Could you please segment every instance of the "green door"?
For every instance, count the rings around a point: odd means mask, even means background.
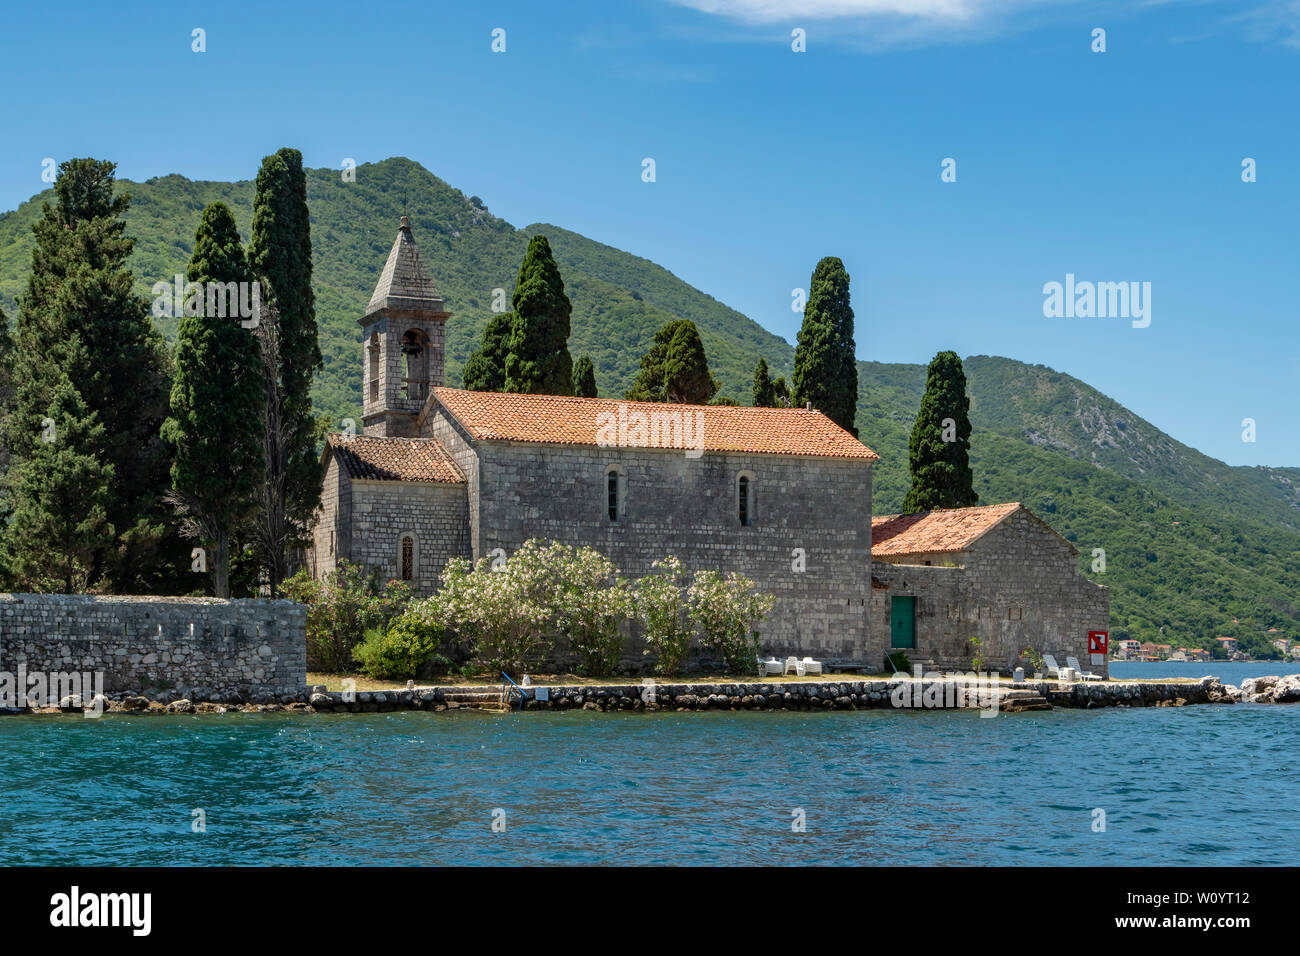
[[[914,638],[915,596],[891,597],[891,648],[915,648]]]

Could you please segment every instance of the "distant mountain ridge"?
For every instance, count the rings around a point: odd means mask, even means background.
[[[1235,636],[1262,650],[1268,627],[1300,639],[1300,468],[1233,468],[1178,442],[1087,384],[1051,369],[998,357],[974,356],[965,360],[971,396],[976,487],[983,502],[1022,500],[1079,545],[1084,573],[1112,587],[1113,634],[1161,640],[1173,644],[1209,644],[1215,636]],[[356,182],[343,182],[337,169],[308,170],[318,316],[325,365],[313,392],[317,408],[334,422],[360,418],[361,370],[359,317],[365,308],[405,208],[427,265],[453,316],[447,325],[447,384],[459,385],[461,369],[490,315],[495,288],[509,297],[529,236],[547,234],[574,305],[570,349],[574,357],[591,354],[601,395],[621,395],[635,377],[640,357],[661,325],[677,316],[695,321],[723,393],[748,404],[754,364],[763,356],[775,375],[791,375],[793,346],[652,262],[548,223],[517,228],[493,215],[481,201],[451,186],[409,159],[394,158],[356,168]],[[122,185],[133,196],[127,231],[138,241],[131,263],[140,293],[184,270],[203,206],[219,198],[231,205],[246,240],[251,226],[253,182],[199,182],[172,175]],[[925,365],[860,362],[858,425],[863,440],[878,452],[873,508],[878,513],[898,511],[907,486],[907,438],[924,387]],[[0,304],[11,317],[30,264],[32,229],[48,190],[0,218]],[[1106,571],[1093,573],[1094,548],[1105,549]],[[869,329],[858,329],[858,343],[870,342]],[[175,334],[170,320],[160,321],[165,335]]]

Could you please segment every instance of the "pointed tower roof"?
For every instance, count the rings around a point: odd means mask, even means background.
[[[413,239],[408,217],[403,215],[400,221],[400,228],[361,323],[382,309],[407,310],[443,314],[444,308],[443,301]]]

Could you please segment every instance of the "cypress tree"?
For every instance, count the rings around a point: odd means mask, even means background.
[[[505,389],[505,363],[508,353],[512,316],[508,313],[497,313],[491,318],[484,329],[481,347],[472,354],[463,369],[463,387],[468,390],[498,392]]]
[[[279,315],[278,391],[286,437],[277,471],[284,474],[283,515],[289,526],[291,542],[302,540],[321,497],[321,473],[316,447],[325,427],[313,417],[310,393],[314,373],[322,367],[312,285],[312,255],[305,175],[299,150],[284,147],[264,160],[257,176],[249,259],[255,277],[261,282],[265,308]],[[278,594],[280,561],[266,556],[272,594]]]
[[[172,499],[185,520],[185,531],[205,544],[215,597],[230,597],[229,574],[232,536],[253,514],[264,469],[261,428],[264,402],[259,346],[253,334],[241,325],[239,316],[187,315],[180,318],[176,350],[176,372],[171,394],[171,414],[163,426],[163,437],[175,451],[171,469]],[[231,210],[219,201],[204,209],[187,272],[189,281],[204,283],[251,283],[253,278]]]
[[[0,480],[8,470],[9,457],[7,438],[7,420],[14,399],[13,378],[13,342],[7,316],[0,308]],[[3,489],[0,487],[0,527],[3,527],[4,512],[3,507]]]
[[[6,562],[13,578],[23,590],[75,593],[85,590],[93,580],[99,557],[113,545],[114,531],[108,517],[114,466],[101,461],[96,451],[105,442],[104,430],[65,374],[60,376],[44,414],[40,437],[6,476],[17,502],[6,541]]]
[[[5,478],[9,470],[10,458],[7,436],[7,421],[13,401],[13,383],[12,379],[13,347],[7,316],[0,308],[0,530],[7,526],[11,511],[8,487]],[[0,588],[7,577],[3,545],[0,539]]]
[[[810,403],[838,424],[856,436],[857,430],[855,424],[858,390],[854,335],[854,315],[850,302],[849,277],[838,257],[824,257],[814,269],[795,355],[793,378],[793,404],[797,407]]]
[[[638,375],[630,389],[624,395],[629,400],[637,401],[664,402],[664,367],[668,346],[678,326],[688,320],[675,320],[666,324],[657,331],[650,347],[641,357]]]
[[[696,326],[688,320],[678,324],[669,342],[664,361],[664,392],[666,401],[674,403],[697,404],[708,404],[717,390],[717,384],[710,372],[703,345]]]
[[[774,407],[788,408],[791,407],[791,397],[788,385],[784,377],[778,377],[773,384]]]
[[[756,407],[775,407],[775,386],[770,376],[766,360],[760,357],[757,363],[754,376],[752,396],[752,404]]]
[[[132,292],[133,276],[125,266],[133,246],[121,218],[130,205],[127,195],[114,196],[115,164],[83,157],[62,163],[54,186],[55,204],[47,203],[33,228],[36,240],[27,287],[20,297],[15,339],[14,400],[6,431],[15,462],[48,458],[51,450],[42,446],[42,423],[65,379],[100,428],[90,430],[82,453],[96,459],[109,477],[104,527],[116,529],[117,539],[91,557],[84,576],[88,581],[103,579],[109,588],[120,593],[155,589],[177,556],[175,535],[169,541],[161,498],[167,486],[168,460],[159,432],[166,410],[170,367],[162,339],[152,324],[147,301]],[[20,510],[22,489],[15,485],[13,507]]]
[[[572,360],[567,348],[572,307],[546,237],[537,234],[531,238],[520,269],[512,299],[513,308],[509,349],[505,365],[505,391],[534,394],[573,395]]]
[[[698,404],[707,404],[720,387],[709,371],[702,344],[694,323],[689,320],[678,319],[667,323],[656,332],[651,346],[640,360],[640,371],[632,386],[624,395],[628,400],[656,402],[681,401]],[[672,367],[671,391],[678,395],[689,394],[689,399],[670,398],[670,362]],[[679,343],[674,350],[674,339]]]
[[[909,442],[909,462],[913,482],[904,502],[904,512],[913,513],[935,509],[971,506],[979,500],[973,488],[973,477],[969,462],[970,435],[969,400],[966,394],[966,380],[960,358],[953,351],[944,351],[937,354],[928,366],[925,391]]]
[[[584,354],[575,364],[573,373],[574,387],[574,396],[593,398],[598,397],[598,392],[594,372],[594,366],[590,357]]]

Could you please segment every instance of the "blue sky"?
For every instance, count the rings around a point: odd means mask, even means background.
[[[1300,465],[1300,341],[1297,296],[1300,208],[1300,1],[1272,0],[1124,2],[1049,0],[638,0],[566,3],[155,3],[23,4],[8,9],[0,51],[5,149],[0,152],[0,209],[11,209],[39,190],[42,158],[107,157],[131,180],[175,172],[197,179],[251,179],[262,156],[285,144],[299,147],[311,167],[408,155],[517,225],[549,221],[651,259],[793,342],[800,318],[790,301],[821,255],[840,255],[852,276],[859,358],[924,363],[939,349],[1003,355],[1056,368],[1089,382],[1182,441],[1233,464]],[[1151,282],[1151,325],[1137,330],[1124,318],[1044,318],[1042,286],[1070,273],[1080,280]],[[956,159],[957,182],[940,182],[941,160]],[[191,30],[206,30],[207,53],[191,52]],[[1257,182],[1242,183],[1243,158],[1257,161]],[[506,53],[492,53],[492,29],[506,30]],[[656,182],[641,181],[643,158],[656,160]],[[1257,422],[1257,441],[1242,442],[1242,419]],[[806,53],[791,50],[793,28],[806,31]],[[1106,53],[1092,52],[1094,28],[1106,30]]]

